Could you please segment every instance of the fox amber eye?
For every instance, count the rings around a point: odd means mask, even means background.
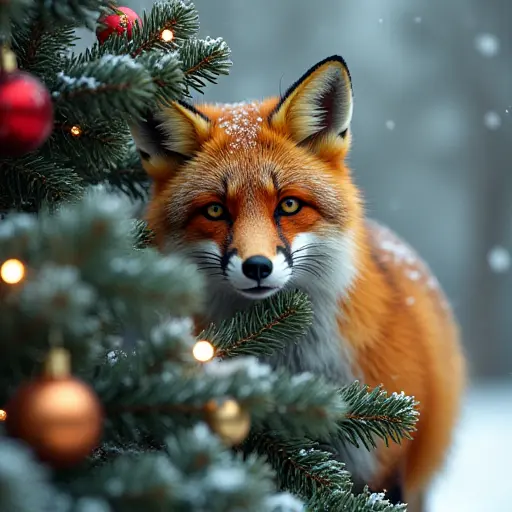
[[[212,203],[205,208],[204,213],[206,217],[212,220],[219,220],[225,217],[225,210],[224,208],[221,204],[217,203]]]
[[[291,197],[283,199],[279,205],[278,212],[281,215],[293,215],[299,212],[302,206],[301,202],[298,199]]]

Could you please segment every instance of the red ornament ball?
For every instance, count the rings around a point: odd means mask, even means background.
[[[0,156],[20,156],[36,149],[42,145],[51,134],[53,127],[53,106],[50,93],[42,82],[31,74],[21,71],[0,74]]]
[[[101,16],[98,21],[98,27],[96,31],[97,38],[100,44],[102,44],[115,32],[121,35],[125,30],[129,38],[132,34],[132,28],[137,21],[142,26],[142,20],[135,11],[127,7],[115,7],[115,14],[105,15]]]

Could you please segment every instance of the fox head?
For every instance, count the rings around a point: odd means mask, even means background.
[[[310,69],[281,97],[260,102],[193,106],[177,101],[148,115],[145,121],[130,127],[146,171],[152,179],[152,190],[147,212],[147,220],[160,250],[183,252],[195,259],[199,268],[207,277],[210,288],[226,297],[263,299],[282,289],[291,287],[310,291],[321,284],[341,294],[347,290],[356,272],[356,233],[362,218],[359,194],[344,163],[350,142],[349,128],[353,109],[352,85],[348,69],[342,57],[334,56],[320,62]]]

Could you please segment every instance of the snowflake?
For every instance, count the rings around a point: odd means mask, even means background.
[[[498,273],[503,273],[508,271],[512,263],[512,259],[510,254],[508,250],[501,246],[494,246],[489,252],[487,256],[487,260],[490,267],[493,272]]]
[[[490,58],[495,56],[498,54],[500,47],[500,43],[498,39],[495,35],[487,33],[483,33],[476,36],[474,43],[476,49],[482,56]]]
[[[501,125],[501,118],[497,112],[493,111],[490,111],[485,114],[484,119],[484,123],[487,128],[491,130],[495,130],[499,128]]]

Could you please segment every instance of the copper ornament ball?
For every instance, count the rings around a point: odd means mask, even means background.
[[[87,457],[100,441],[102,431],[103,417],[101,405],[93,390],[87,385],[72,376],[59,379],[43,377],[23,385],[19,388],[6,407],[7,415],[6,427],[10,435],[21,439],[29,444],[41,459],[56,467],[72,466]]]

